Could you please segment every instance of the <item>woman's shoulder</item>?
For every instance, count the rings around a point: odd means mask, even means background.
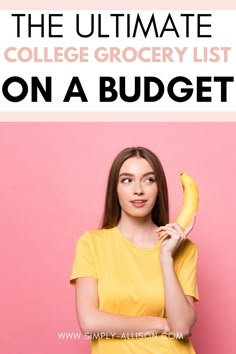
[[[185,260],[183,259],[189,259],[194,258],[196,257],[198,252],[197,247],[197,245],[192,240],[188,239],[186,239],[175,252],[174,257],[177,262],[181,262]]]
[[[106,238],[113,232],[114,228],[110,228],[108,229],[98,229],[86,231],[85,233],[80,236],[79,240],[83,241],[92,242],[98,242],[105,238]]]
[[[180,249],[185,250],[193,250],[197,249],[197,246],[195,242],[188,238],[187,237],[180,247]]]

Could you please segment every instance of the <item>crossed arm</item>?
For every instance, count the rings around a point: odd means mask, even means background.
[[[165,276],[172,277],[172,282],[167,291],[169,295],[166,299],[169,306],[166,306],[167,314],[167,318],[151,316],[143,316],[139,317],[119,315],[103,311],[100,310],[98,306],[97,279],[93,278],[78,278],[76,281],[76,309],[78,321],[82,332],[85,333],[105,333],[109,336],[117,337],[130,336],[137,336],[157,334],[175,332],[187,337],[190,333],[190,329],[195,321],[195,316],[193,304],[193,300],[191,296],[185,296],[182,291],[174,273],[173,274],[170,268]],[[170,314],[171,321],[169,321],[168,316]]]
[[[146,335],[159,334],[163,332],[170,332],[170,330],[166,319],[161,317],[149,316],[136,317],[132,316],[119,315],[99,310],[98,305],[97,282],[96,278],[78,278],[76,281],[76,309],[78,321],[81,329],[83,333],[105,333],[109,336],[121,337],[128,335],[138,336],[144,334]]]

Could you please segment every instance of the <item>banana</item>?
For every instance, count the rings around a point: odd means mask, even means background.
[[[194,180],[188,175],[185,173],[181,173],[180,177],[182,184],[184,197],[183,202],[182,208],[178,216],[177,217],[175,222],[179,224],[184,231],[188,226],[190,222],[192,217],[196,212],[198,208],[199,199],[197,186]]]

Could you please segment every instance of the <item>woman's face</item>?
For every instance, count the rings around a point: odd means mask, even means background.
[[[133,157],[126,160],[121,167],[119,174],[117,189],[118,197],[122,212],[124,214],[135,217],[145,217],[151,214],[153,208],[155,204],[158,192],[158,189],[153,169],[149,163],[143,158],[137,157]]]

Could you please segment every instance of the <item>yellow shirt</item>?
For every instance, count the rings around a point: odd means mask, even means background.
[[[164,294],[164,288],[159,254],[160,242],[149,249],[144,249],[136,246],[121,234],[117,227],[87,232],[77,241],[74,262],[70,282],[73,286],[77,277],[90,277],[98,279],[99,309],[115,314],[133,316],[154,316],[165,317]],[[177,339],[172,336],[159,335],[150,337],[121,339],[115,338],[92,339],[92,354],[194,354],[195,352],[189,339]],[[195,302],[199,299],[196,278],[197,248],[191,240],[187,239],[178,249],[174,256],[174,267],[181,286],[185,295],[193,296]]]

